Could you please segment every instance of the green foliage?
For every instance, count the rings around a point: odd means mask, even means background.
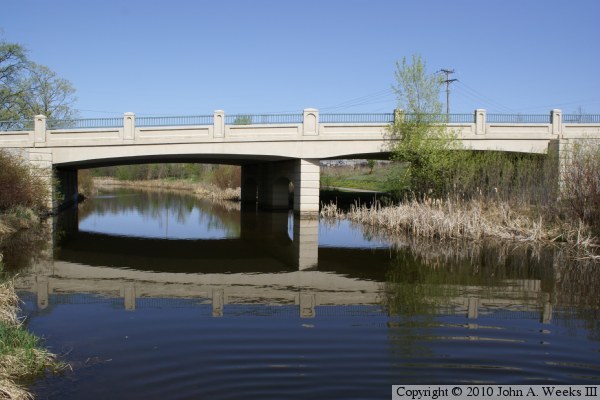
[[[513,204],[530,205],[545,207],[550,207],[554,206],[557,194],[557,177],[558,171],[555,154],[538,154],[516,153],[493,151],[478,151],[466,150],[459,156],[460,162],[455,165],[445,189],[448,194],[469,199],[476,198],[491,200],[499,200]]]
[[[328,187],[349,188],[378,191],[383,192],[388,191],[385,182],[389,173],[390,163],[375,165],[372,171],[367,163],[367,167],[337,166],[325,166],[321,168],[320,182],[322,188]]]
[[[48,188],[40,177],[34,175],[29,167],[18,157],[12,155],[5,151],[0,149],[0,213],[21,207],[30,208],[36,211],[41,211],[45,209],[47,204]]]
[[[32,63],[30,63],[29,70],[29,77],[21,83],[26,89],[21,99],[22,105],[22,109],[21,113],[25,116],[30,117],[41,114],[47,116],[49,120],[57,120],[74,118],[75,112],[72,107],[75,100],[74,94],[76,90],[68,80],[58,77],[56,73],[45,66]]]
[[[420,199],[425,197],[442,198],[449,196],[461,198],[483,198],[543,206],[551,206],[556,196],[557,168],[555,155],[541,155],[487,151],[483,152],[464,149],[454,133],[446,126],[439,95],[442,83],[439,76],[427,73],[426,65],[419,56],[413,56],[410,63],[404,58],[401,63],[397,63],[395,75],[398,84],[394,88],[398,96],[399,106],[404,110],[388,128],[392,158],[396,162],[387,180],[388,191],[398,199],[410,195]]]
[[[167,163],[163,164],[140,164],[98,168],[91,170],[91,175],[98,177],[102,176],[113,177],[119,180],[137,181],[142,180],[179,179],[183,180],[202,181],[211,183],[222,189],[239,187],[241,179],[241,171],[239,166],[202,164],[190,163]]]
[[[239,115],[241,116],[237,116],[234,120],[233,125],[248,125],[252,124],[252,118],[251,116]]]
[[[441,196],[450,173],[460,161],[460,153],[456,152],[460,145],[453,132],[449,131],[440,116],[442,103],[438,100],[442,82],[438,76],[427,72],[426,65],[420,56],[414,55],[410,64],[404,57],[401,64],[397,62],[395,76],[398,84],[393,88],[397,94],[399,107],[403,110],[389,127],[387,132],[390,142],[391,158],[401,163],[389,181],[390,190],[399,197],[411,192],[419,198],[425,196]]]
[[[6,41],[0,39],[0,120],[14,120],[20,118],[19,99],[23,93],[23,88],[19,85],[27,66],[27,59],[24,48],[17,44],[4,42]]]
[[[55,119],[71,118],[75,115],[72,106],[75,99],[74,94],[75,90],[70,82],[57,76],[55,72],[45,66],[36,64],[28,59],[25,49],[21,45],[0,40],[0,120],[15,120],[30,119],[39,114],[45,114],[50,120]]]
[[[442,83],[441,77],[437,75],[428,73],[425,61],[418,55],[413,55],[410,64],[404,56],[401,63],[396,62],[396,70],[394,74],[396,80],[396,84],[393,89],[397,95],[398,101],[398,106],[406,113],[416,115],[425,119],[426,115],[439,115],[442,110],[442,104],[439,100],[439,95]]]
[[[371,159],[370,158],[367,162],[367,165],[369,169],[369,174],[372,174],[373,172],[373,170],[376,164],[376,161]]]

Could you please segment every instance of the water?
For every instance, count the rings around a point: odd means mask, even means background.
[[[345,221],[332,224],[298,220],[285,213],[241,212],[237,204],[204,202],[187,195],[121,190],[106,193],[81,205],[78,212],[63,213],[43,239],[20,238],[24,245],[1,244],[7,265],[20,269],[17,283],[29,329],[45,339],[45,344],[71,364],[73,370],[37,381],[32,388],[40,399],[238,399],[371,399],[388,398],[391,384],[443,384],[466,383],[526,384],[545,383],[600,384],[600,301],[596,293],[600,280],[597,264],[572,264],[560,249],[486,244],[461,246],[457,243],[419,242],[412,238],[392,243]]]

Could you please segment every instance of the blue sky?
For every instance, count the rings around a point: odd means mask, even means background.
[[[445,68],[455,69],[458,82],[451,85],[451,112],[471,112],[476,108],[486,108],[488,112],[545,114],[555,107],[569,113],[581,107],[587,113],[600,113],[600,22],[600,1],[596,0],[472,0],[457,1],[427,0],[304,0],[300,1],[252,0],[201,1],[183,0],[93,0],[2,0],[0,22],[4,40],[23,44],[29,51],[30,58],[53,69],[76,86],[81,117],[117,116],[129,110],[139,115],[203,115],[222,108],[227,113],[260,113],[301,112],[302,108],[315,107],[324,112],[390,112],[397,104],[391,89],[396,61],[420,53],[432,72]]]

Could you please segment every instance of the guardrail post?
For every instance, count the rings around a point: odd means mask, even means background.
[[[132,112],[128,112],[124,113],[124,121],[123,128],[124,126],[123,135],[123,139],[126,140],[134,140],[135,128],[135,114]]]
[[[555,135],[560,135],[562,132],[562,110],[558,109],[553,109],[550,114],[550,118],[552,126],[552,134]]]
[[[213,137],[224,137],[225,127],[225,114],[223,110],[215,110],[213,116]]]
[[[34,118],[34,143],[46,143],[46,125],[47,117],[43,115],[36,115]]]
[[[314,136],[319,134],[319,113],[318,109],[308,108],[303,110],[303,135],[310,136]]]
[[[485,109],[476,109],[474,114],[475,128],[475,134],[481,135],[485,135],[486,133],[486,113],[487,113]]]

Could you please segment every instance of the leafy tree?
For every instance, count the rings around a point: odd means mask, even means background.
[[[20,83],[27,69],[28,61],[24,49],[20,45],[6,42],[0,39],[0,120],[11,120],[19,118],[20,105],[19,98],[24,94],[24,89]]]
[[[66,119],[74,117],[74,110],[72,106],[75,100],[74,94],[75,90],[70,82],[60,77],[48,67],[37,64],[28,59],[25,49],[20,45],[0,39],[0,120],[16,120],[29,119],[38,114],[42,114],[51,119]]]
[[[372,174],[374,168],[376,164],[376,161],[372,159],[368,159],[370,160],[367,160],[367,166],[368,166],[370,170],[369,169],[369,174]]]
[[[442,104],[439,98],[442,81],[439,76],[427,72],[426,64],[419,55],[413,55],[410,62],[405,58],[396,63],[395,77],[397,81],[393,88],[397,95],[399,111],[394,122],[389,126],[387,131],[390,142],[391,158],[401,163],[396,169],[390,180],[391,191],[398,197],[412,192],[420,198],[424,196],[439,196],[443,194],[450,179],[449,175],[457,161],[458,152],[449,152],[459,148],[459,142],[455,140],[455,135],[446,129],[445,117],[442,113]]]
[[[75,100],[74,94],[76,90],[68,80],[58,77],[57,74],[46,66],[30,63],[28,79],[22,83],[27,89],[22,97],[22,113],[29,117],[41,114],[46,116],[50,119],[56,120],[73,118],[75,113],[72,107]]]

